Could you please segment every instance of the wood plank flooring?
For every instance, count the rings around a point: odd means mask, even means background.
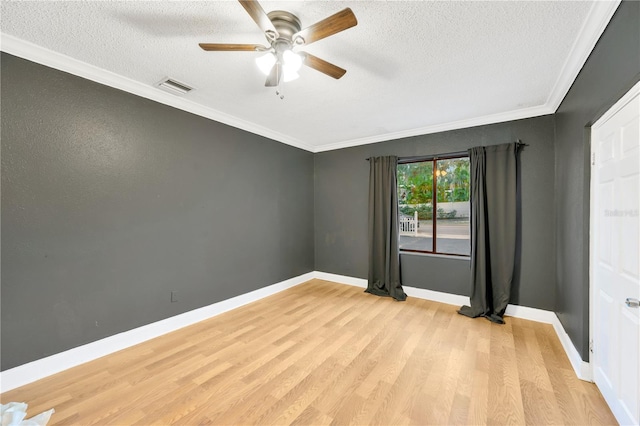
[[[197,324],[85,364],[0,395],[1,402],[27,401],[31,415],[54,407],[56,411],[50,424],[65,425],[239,424],[373,425],[418,424],[532,424],[617,424],[595,385],[577,380],[552,326],[508,317],[503,326],[481,319],[470,319],[457,314],[454,306],[412,298],[403,303],[366,294],[359,288],[314,279],[309,282]]]

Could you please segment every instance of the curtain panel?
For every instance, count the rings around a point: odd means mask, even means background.
[[[370,167],[368,224],[369,228],[368,238],[369,260],[368,285],[365,292],[380,296],[388,296],[400,301],[406,300],[406,295],[402,289],[400,273],[398,205],[397,192],[397,156],[386,156],[384,157],[373,157],[369,159]]]
[[[509,301],[515,263],[516,239],[517,152],[519,147],[517,143],[473,148],[469,150],[471,190],[471,289],[470,306],[462,306],[458,313],[471,317],[484,317],[496,323],[504,323],[503,316]]]

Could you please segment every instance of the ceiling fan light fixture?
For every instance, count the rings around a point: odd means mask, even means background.
[[[255,60],[258,67],[263,74],[268,76],[276,62],[276,57],[272,52],[268,52],[268,53],[264,55],[259,57]]]
[[[291,50],[285,50],[282,56],[284,63],[283,65],[285,69],[288,68],[296,73],[301,68],[303,60],[301,56],[295,53]]]
[[[286,50],[282,56],[283,64],[282,68],[283,72],[283,78],[284,82],[292,81],[300,77],[298,73],[302,65],[302,59],[299,55],[295,53],[290,50]]]
[[[281,82],[287,82],[299,78],[298,72],[303,64],[335,79],[341,78],[347,71],[330,63],[305,52],[294,53],[293,49],[313,43],[343,31],[357,25],[357,19],[350,8],[346,8],[306,28],[302,28],[300,19],[293,13],[282,10],[276,10],[266,13],[257,0],[237,0],[262,31],[267,39],[268,45],[252,44],[206,43],[199,43],[200,48],[206,51],[258,51],[267,53],[256,59],[256,64],[263,74],[267,76],[264,87],[278,87],[277,93],[282,99],[281,90]]]

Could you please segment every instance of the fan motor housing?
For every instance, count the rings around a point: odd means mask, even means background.
[[[290,43],[292,43],[292,36],[301,30],[301,23],[298,17],[287,11],[276,10],[268,13],[267,15],[276,29],[279,35],[279,39],[284,39]]]

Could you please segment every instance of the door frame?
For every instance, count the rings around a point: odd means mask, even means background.
[[[595,210],[594,197],[595,186],[593,169],[595,156],[594,139],[594,133],[618,112],[637,96],[640,96],[640,80],[604,113],[591,127],[589,132],[590,140],[590,154],[589,158],[590,176],[590,188],[589,192],[590,196],[589,207],[589,365],[588,370],[591,381],[594,381],[594,371],[592,346],[594,341],[595,320],[594,315],[595,292],[594,273],[595,263],[594,258],[596,251],[594,244],[596,232],[596,219],[598,216]]]

